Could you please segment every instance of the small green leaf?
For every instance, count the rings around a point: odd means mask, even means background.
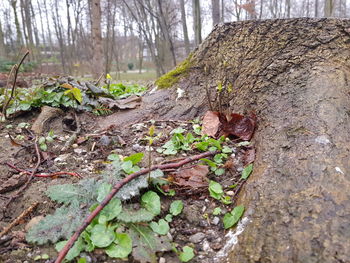
[[[34,256],[34,261],[36,261],[41,260],[41,256],[39,255],[35,257]]]
[[[194,253],[193,248],[192,248],[188,246],[184,246],[183,248],[183,252],[180,252],[179,257],[180,261],[183,262],[187,262],[191,260],[194,256]]]
[[[47,151],[47,147],[48,148],[46,144],[44,143],[42,144],[39,145],[39,146],[42,151]]]
[[[179,215],[182,211],[184,206],[182,200],[176,200],[171,203],[169,212],[174,216],[175,216]]]
[[[39,145],[44,144],[45,144],[46,139],[44,138],[46,137],[40,137],[38,141],[38,143]]]
[[[227,229],[231,227],[237,223],[243,214],[245,209],[243,205],[239,205],[241,206],[237,206],[230,212],[225,214],[223,221],[225,229]]]
[[[165,220],[170,223],[170,221],[171,223],[173,219],[173,215],[172,214],[168,214],[165,216]]]
[[[104,216],[106,217],[106,221],[110,221],[119,215],[122,210],[122,205],[120,200],[116,198],[113,198],[108,204],[108,205],[104,207],[99,216]]]
[[[159,215],[161,210],[161,207],[160,198],[157,193],[156,193],[152,191],[147,191],[141,198],[141,202],[144,208],[145,208],[150,212],[151,212],[155,215]]]
[[[125,160],[123,160],[124,162],[131,161],[133,166],[134,165],[135,165],[141,161],[144,156],[144,153],[140,152],[141,153],[136,153],[129,156],[123,159]]]
[[[220,207],[216,207],[213,211],[212,214],[215,215],[220,215],[222,210],[221,209]]]
[[[42,254],[41,257],[41,259],[45,259],[43,260],[49,259],[49,255],[47,254]]]
[[[120,160],[120,159],[119,155],[115,154],[110,154],[109,156],[108,154],[108,158],[107,156],[108,160],[114,161],[116,160]]]
[[[87,259],[84,257],[80,258],[79,258],[77,262],[78,263],[87,263]]]
[[[98,195],[97,200],[99,202],[101,202],[109,193],[112,189],[112,185],[108,183],[105,182],[101,184],[97,190]]]
[[[170,132],[170,134],[181,134],[185,132],[187,130],[183,129],[185,128],[179,127],[175,129]]]
[[[220,169],[216,169],[214,173],[215,173],[215,175],[219,176],[224,174],[225,173],[225,169],[223,168],[218,168]]]
[[[211,180],[209,184],[209,188],[210,196],[214,198],[215,199],[220,200],[222,195],[223,195],[224,192],[223,191],[222,186],[218,183],[214,181]]]
[[[100,247],[102,248],[107,247],[114,241],[115,237],[114,231],[111,229],[106,227],[105,225],[97,224],[91,230],[91,235],[90,237],[92,242],[96,247]]]
[[[250,164],[243,169],[241,179],[247,179],[250,175],[253,169],[253,164]]]
[[[150,223],[150,227],[151,227],[153,231],[161,235],[165,235],[169,232],[170,228],[168,222],[163,219],[161,219],[157,222],[159,223],[154,222],[154,221]]]
[[[222,150],[223,153],[232,153],[233,152],[231,148],[227,146],[224,146]]]
[[[109,257],[116,258],[126,258],[132,251],[132,240],[130,236],[128,234],[124,233],[115,233],[115,240],[110,246],[105,249],[106,253]]]

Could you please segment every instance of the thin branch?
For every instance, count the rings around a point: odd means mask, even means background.
[[[2,111],[4,118],[7,119],[7,116],[6,111],[8,106],[12,99],[13,99],[16,85],[17,78],[19,70],[19,69],[27,56],[29,55],[29,51],[28,50],[22,58],[19,64],[14,66],[14,70],[15,72],[13,84],[11,92],[11,94],[8,100],[4,103]],[[12,73],[12,70],[11,71]],[[10,76],[9,77],[10,79]]]
[[[177,168],[182,166],[186,164],[200,159],[216,154],[216,150],[207,152],[189,157],[179,162],[160,165],[156,165],[141,170],[126,177],[122,180],[116,183],[112,189],[112,190],[97,207],[95,210],[86,217],[83,223],[76,231],[66,244],[62,250],[60,251],[55,263],[61,263],[64,259],[66,255],[79,237],[80,235],[92,221],[109,202],[124,185],[137,178],[154,170],[158,169],[163,170],[173,168]]]
[[[25,217],[29,214],[38,206],[39,202],[34,202],[32,205],[25,210],[11,223],[6,227],[4,228],[0,234],[0,238],[4,236],[6,234],[15,226],[20,223],[23,219]]]
[[[32,180],[34,176],[36,173],[37,169],[38,169],[41,162],[40,150],[39,150],[37,142],[38,141],[38,137],[36,136],[34,144],[35,148],[36,151],[37,161],[36,165],[32,171],[27,181],[8,201],[5,206],[6,209],[10,203],[16,198],[20,195],[19,194],[23,192],[28,186]]]

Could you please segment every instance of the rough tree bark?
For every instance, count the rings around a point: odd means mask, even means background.
[[[188,33],[186,18],[185,4],[184,0],[180,0],[181,18],[181,22],[183,30],[184,40],[185,49],[186,55],[189,55],[190,51],[190,45]]]
[[[230,100],[226,106],[233,112],[255,111],[258,117],[258,128],[254,137],[257,153],[253,172],[240,194],[237,204],[244,204],[247,209],[244,216],[245,229],[238,237],[238,242],[232,249],[229,260],[233,263],[253,262],[350,262],[350,132],[350,20],[301,18],[282,20],[248,21],[229,23],[216,27],[206,40],[196,49],[189,63],[191,67],[177,84],[171,90],[162,90],[157,94],[144,99],[153,105],[141,110],[145,117],[148,111],[159,118],[192,118],[204,113],[208,105],[203,86],[208,84],[213,92],[219,80],[233,85],[234,91]],[[185,90],[185,97],[175,100],[177,86]],[[210,74],[204,73],[204,67],[210,68]]]
[[[91,66],[92,66],[92,73],[94,78],[98,78],[100,76],[103,71],[103,64],[102,57],[103,59],[102,44],[101,23],[101,11],[100,0],[92,0],[91,11],[91,20],[92,26],[91,24],[92,44],[92,52],[93,54]]]

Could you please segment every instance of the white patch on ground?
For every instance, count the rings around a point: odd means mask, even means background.
[[[225,237],[226,237],[226,243],[222,249],[218,252],[213,260],[213,262],[221,262],[219,261],[215,261],[223,258],[227,258],[228,252],[231,251],[238,242],[238,237],[244,230],[246,226],[250,221],[251,220],[247,217],[244,217],[238,224],[235,230],[233,231],[228,232]]]
[[[344,176],[344,172],[338,167],[335,167],[335,170],[339,173],[343,174]]]
[[[150,91],[150,95],[151,94],[155,93],[158,89],[158,86],[156,86]]]
[[[327,136],[323,135],[316,137],[315,141],[318,143],[323,144],[325,145],[330,143],[330,141]]]
[[[181,99],[179,98],[183,97],[183,95],[185,91],[183,89],[179,88],[177,88],[177,96],[176,100]]]

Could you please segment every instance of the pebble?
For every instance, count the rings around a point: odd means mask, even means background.
[[[75,149],[79,147],[78,144],[73,144],[72,147],[73,148]]]
[[[75,151],[74,152],[78,154],[82,154],[87,152],[85,149],[77,148],[73,150]]]
[[[206,240],[204,240],[203,243],[202,247],[203,251],[205,251],[207,253],[212,252],[212,250],[208,241]]]
[[[108,146],[110,145],[112,141],[109,136],[104,135],[103,134],[99,140],[99,143],[103,146]]]
[[[166,259],[162,257],[159,258],[159,263],[166,263]]]
[[[229,196],[233,196],[234,195],[234,191],[228,191],[225,193]]]
[[[135,152],[139,152],[143,150],[142,148],[143,147],[138,144],[134,144],[133,146],[132,144],[132,148]]]
[[[243,171],[243,167],[238,167],[237,170],[239,172]]]
[[[155,163],[158,164],[164,161],[164,158],[162,157],[156,157],[155,159]]]
[[[214,225],[218,225],[219,221],[220,223],[220,218],[216,216],[212,219],[212,224]]]
[[[190,242],[194,243],[198,243],[202,241],[205,237],[207,235],[203,234],[205,233],[199,232],[195,234],[190,236],[189,239]]]

